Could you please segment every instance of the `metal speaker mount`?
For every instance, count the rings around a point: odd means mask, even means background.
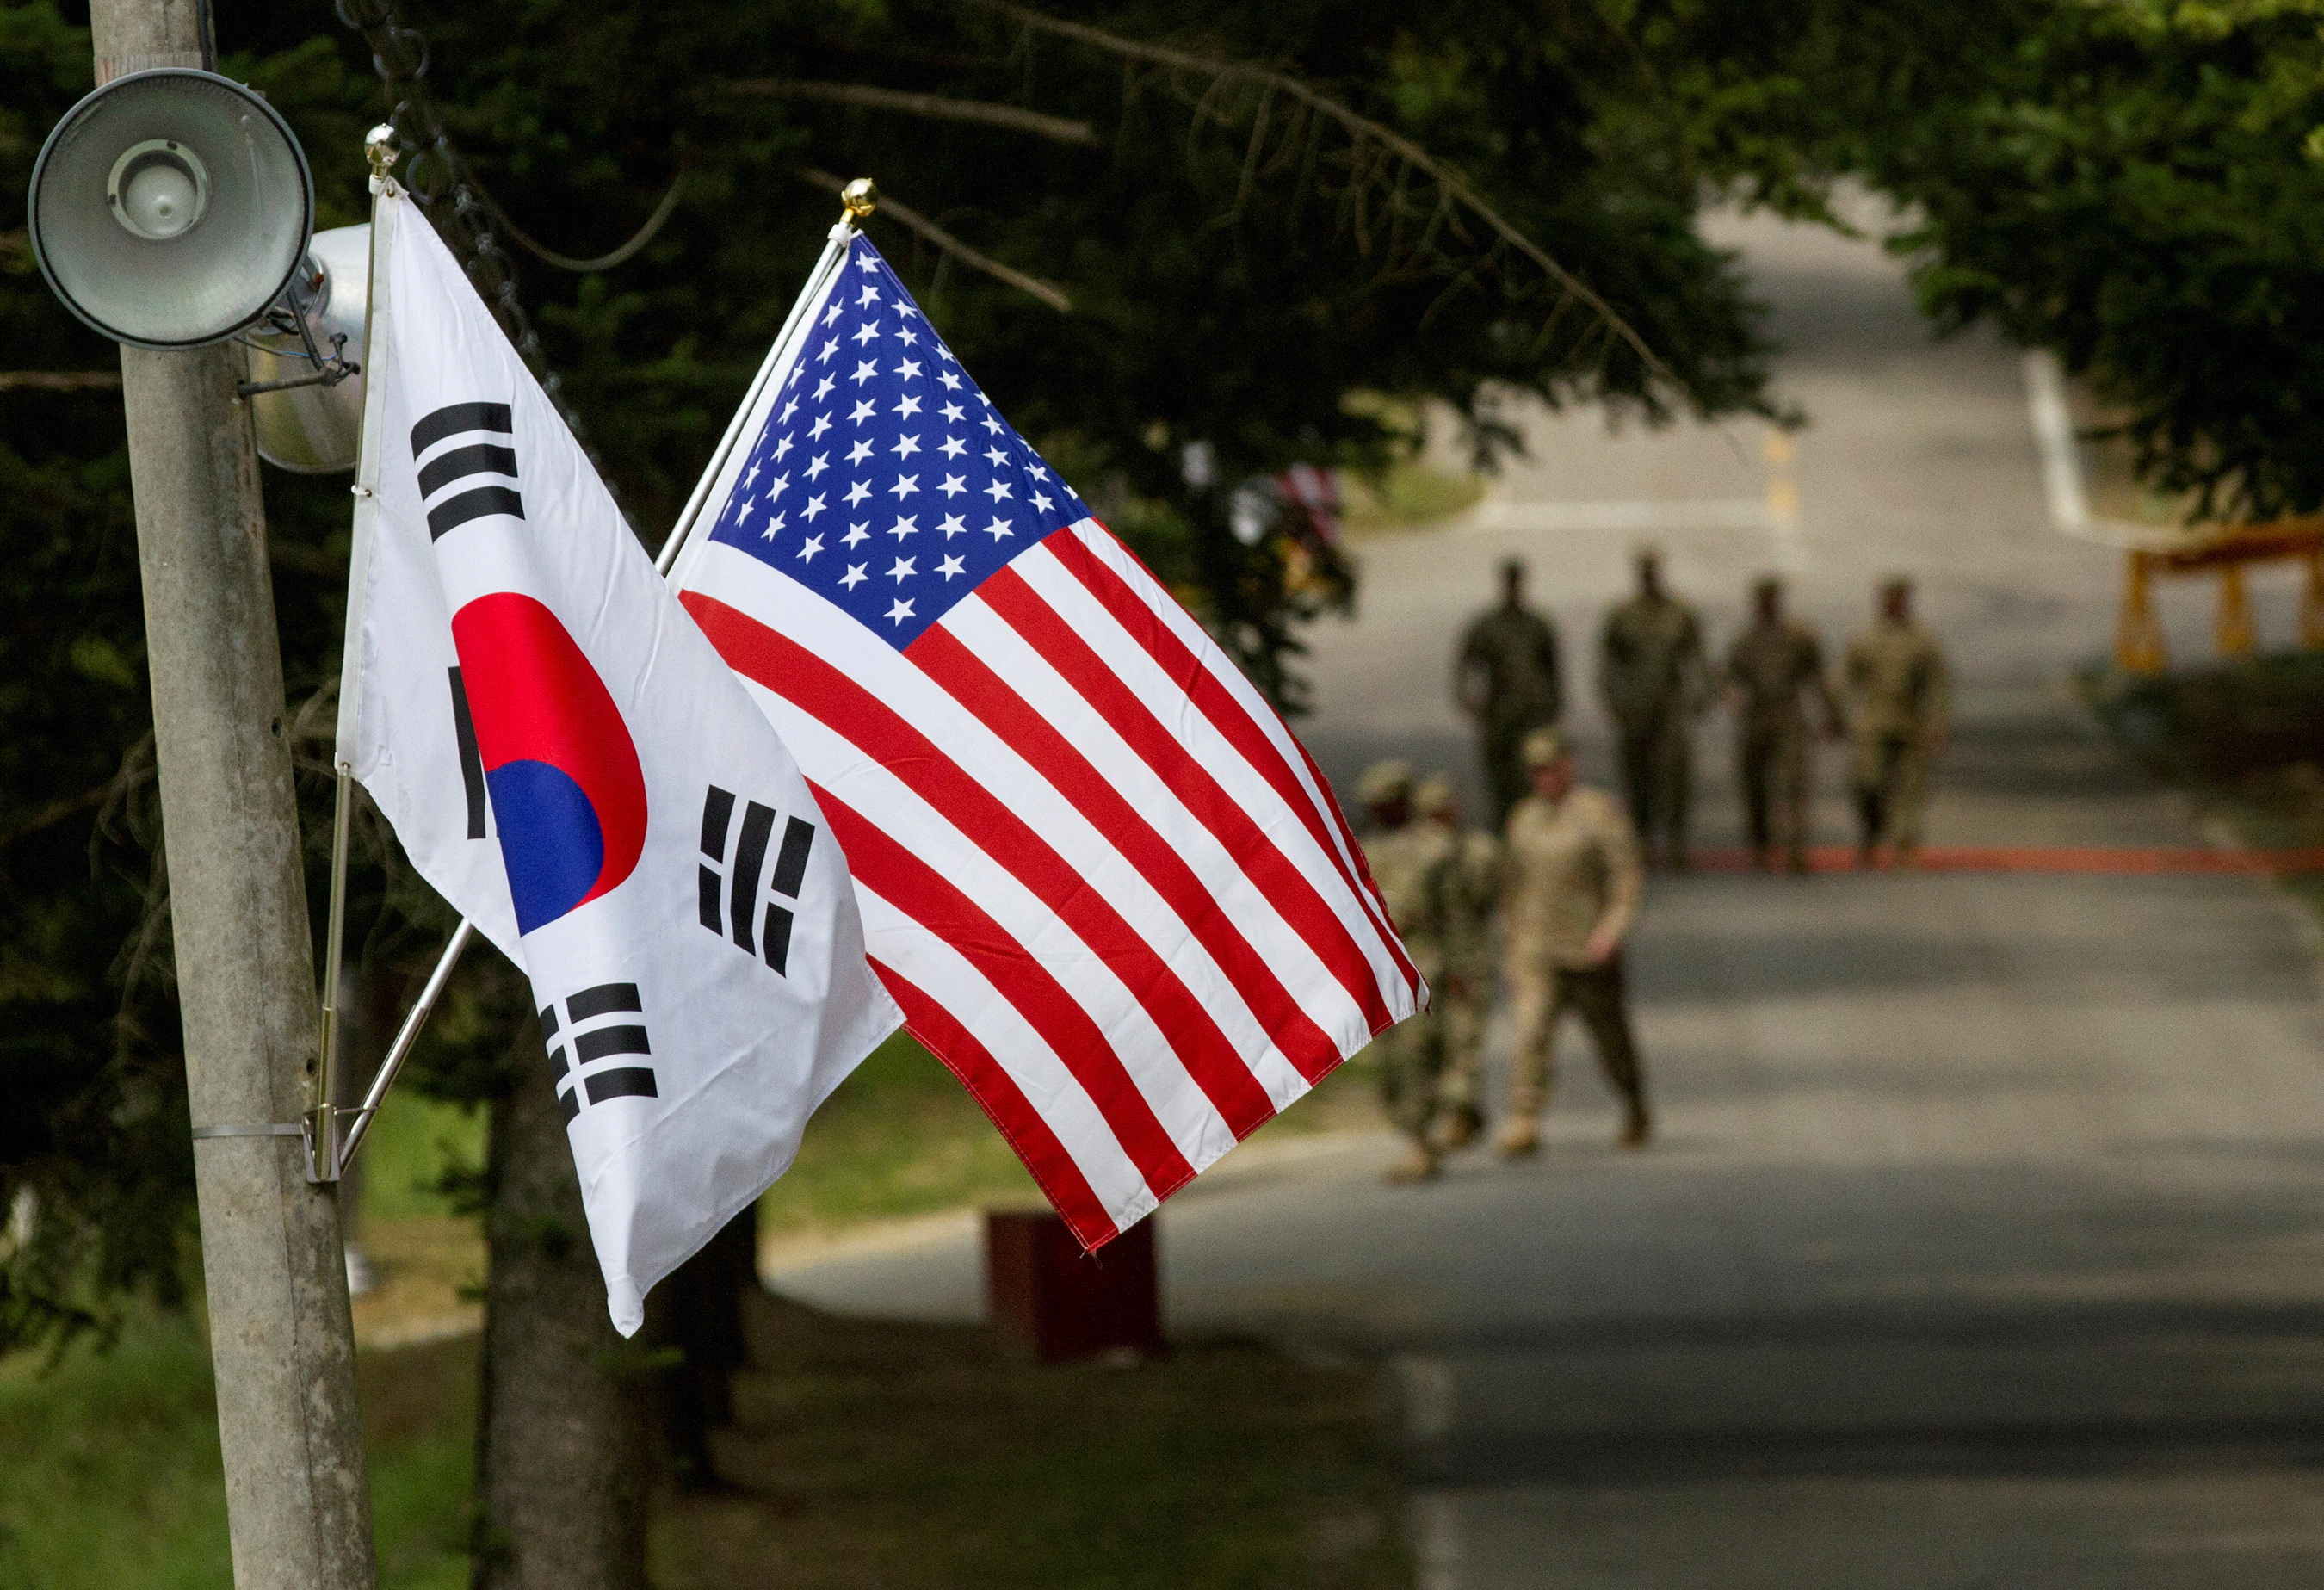
[[[365,224],[325,230],[314,236],[307,258],[283,298],[245,339],[251,349],[251,383],[247,385],[259,453],[269,463],[295,474],[327,474],[355,468],[359,448],[364,384],[352,359],[362,351],[367,309],[371,226]]]
[[[30,241],[44,277],[65,306],[91,328],[115,341],[155,348],[185,348],[219,342],[261,320],[291,286],[307,257],[314,209],[311,179],[303,152],[285,120],[253,91],[214,72],[165,68],[123,76],[82,98],[51,132],[34,167],[28,203]]]

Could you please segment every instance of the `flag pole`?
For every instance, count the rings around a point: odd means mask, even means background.
[[[350,772],[343,761],[337,765],[325,958],[322,983],[318,1068],[314,1104],[307,1113],[308,1177],[311,1182],[338,1181],[344,1163],[338,1124],[337,1067],[340,1031],[338,1008],[343,962],[346,870],[352,809]]]
[[[657,572],[668,577],[705,503],[764,391],[800,329],[807,308],[837,266],[862,218],[872,214],[877,201],[876,186],[868,179],[855,179],[843,193],[844,215],[829,232],[824,251],[655,562]],[[353,1120],[331,1165],[332,1179],[351,1161],[475,931],[473,920],[463,916],[378,1068],[362,1105],[347,1113]],[[335,827],[334,877],[327,957],[330,967],[325,1021],[326,1068],[329,1067],[336,1037],[336,985],[342,940],[344,862],[348,823],[350,765],[341,754],[337,765],[341,800]],[[392,128],[376,127],[365,144],[374,160],[374,195],[383,194],[384,171],[394,160]],[[357,656],[362,596],[351,569],[348,622],[350,659]],[[343,726],[354,709],[343,682],[341,707]],[[374,202],[374,293],[376,290],[377,206]],[[360,480],[356,491],[360,509],[373,501]],[[364,361],[369,363],[370,317],[366,317]]]
[[[835,270],[858,229],[859,221],[872,213],[877,203],[877,188],[868,178],[853,180],[843,194],[844,214],[828,234],[826,245],[793,307],[656,559],[656,571],[668,576],[692,532],[700,513],[752,415],[756,411],[766,387],[795,342],[808,306]]]
[[[349,736],[336,734],[334,754],[336,789],[325,958],[322,976],[318,1069],[314,1105],[306,1116],[309,1180],[336,1183],[351,1158],[353,1139],[341,1139],[337,1075],[342,1026],[339,1007],[344,957],[346,875],[353,806],[352,767],[346,750]],[[371,172],[373,245],[367,252],[364,331],[360,369],[372,363],[372,333],[378,272],[380,210],[399,152],[392,126],[382,124],[367,133],[364,148]],[[367,537],[359,534],[352,550],[346,622],[347,659],[359,659],[367,571]],[[358,519],[373,505],[376,475],[371,407],[379,388],[375,371],[366,375],[364,410],[355,494]],[[343,725],[348,710],[346,683],[351,669],[343,660],[341,712]]]
[[[344,1162],[351,1162],[373,1120],[407,1058],[458,959],[473,937],[474,923],[463,918],[383,1060],[361,1105],[353,1112],[343,1151]]]

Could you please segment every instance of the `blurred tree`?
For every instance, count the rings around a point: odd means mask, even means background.
[[[1762,348],[1737,273],[1691,226],[1703,190],[1687,125],[1655,113],[1657,79],[1686,64],[1591,5],[1458,5],[1419,15],[1371,0],[1077,5],[1069,23],[983,0],[596,1],[481,9],[342,0],[341,26],[303,9],[218,0],[224,70],[261,86],[297,127],[315,168],[320,226],[363,220],[362,130],[393,110],[417,156],[405,176],[581,425],[645,540],[658,544],[792,298],[832,217],[837,177],[872,174],[891,196],[872,229],[979,380],[1277,698],[1296,708],[1296,623],[1354,595],[1345,557],[1277,527],[1249,542],[1232,533],[1232,487],[1298,461],[1378,471],[1418,443],[1393,417],[1440,401],[1487,456],[1514,440],[1498,406],[1512,391],[1659,415],[1761,408]],[[150,763],[136,570],[112,352],[52,303],[24,248],[20,200],[41,137],[91,79],[84,14],[51,0],[0,7],[0,1060],[11,1089],[0,1145],[0,1345],[94,1318],[126,1287],[171,1293],[190,1220],[188,1142]],[[524,1339],[525,1310],[564,1309],[595,1270],[554,1188],[571,1169],[527,1090],[542,1081],[521,978],[479,949],[413,1066],[415,1086],[495,1108],[493,1159],[470,1187],[493,1234],[492,1339]],[[344,605],[345,482],[267,474],[269,534],[310,836],[327,834],[322,760]],[[351,926],[361,975],[391,990],[420,971],[450,923],[368,815]],[[482,1472],[494,1505],[477,1535],[487,1583],[525,1556],[507,1532],[531,1516],[511,1451],[556,1405],[489,1392]],[[632,1431],[630,1371],[568,1332],[572,1396]],[[603,1476],[607,1495],[635,1496],[635,1470]]]
[[[2324,508],[2324,4],[2317,0],[1902,0],[1873,7],[1818,0],[1773,0],[1745,14],[1716,0],[1675,0],[1633,13],[1632,27],[1666,37],[1685,66],[1665,81],[1701,169],[1794,213],[1821,215],[1834,180],[1850,175],[1901,202],[1906,220],[1889,247],[1907,259],[1922,306],[1943,326],[1987,322],[2023,344],[2050,347],[2118,414],[2147,483],[2167,493],[2193,492],[2203,511],[2261,518]]]

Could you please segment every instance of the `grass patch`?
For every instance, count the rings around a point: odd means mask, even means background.
[[[1407,1584],[1382,1472],[1370,1450],[1370,1380],[1360,1370],[1305,1367],[1254,1345],[1203,1345],[1131,1372],[1010,1363],[984,1334],[829,1321],[770,1304],[788,1316],[781,1382],[755,1381],[746,1400],[762,1418],[738,1443],[777,1442],[756,1472],[781,1476],[752,1494],[671,1500],[657,1529],[666,1590],[702,1585],[1349,1585]],[[52,1366],[33,1352],[0,1358],[0,1590],[230,1590],[231,1574],[209,1352],[198,1317],[135,1313],[109,1353],[78,1343]],[[761,1228],[770,1237],[967,1205],[1037,1202],[1035,1185],[966,1091],[919,1045],[899,1035],[864,1063],[810,1123],[797,1167],[767,1195]],[[466,1585],[478,1342],[475,1336],[364,1352],[358,1357],[383,1590],[456,1590]],[[475,1220],[454,1215],[438,1186],[446,1167],[481,1160],[483,1115],[405,1092],[393,1095],[366,1142],[364,1240],[383,1284],[355,1305],[359,1334],[374,1343],[475,1312],[484,1257]],[[1377,1123],[1369,1071],[1360,1058],[1261,1132],[1274,1137]]]
[[[1190,1343],[1166,1360],[1129,1368],[1025,1364],[984,1330],[839,1319],[770,1299],[754,1331],[756,1361],[782,1367],[745,1376],[738,1389],[739,1428],[723,1437],[717,1456],[731,1493],[673,1500],[658,1521],[655,1579],[669,1590],[837,1590],[1101,1585],[1125,1590],[1225,1590],[1329,1585],[1353,1590],[1410,1585],[1412,1573],[1397,1532],[1392,1478],[1381,1456],[1371,1375],[1359,1367],[1304,1364],[1249,1342]]]
[[[455,1105],[430,1098],[406,1086],[392,1090],[366,1134],[360,1154],[364,1217],[372,1222],[448,1217],[454,1209],[441,1185],[447,1169],[475,1170],[484,1159],[485,1114],[481,1107]]]
[[[208,1345],[195,1317],[141,1313],[131,1320],[111,1352],[79,1343],[51,1368],[44,1354],[19,1353],[0,1362],[0,1590],[232,1590],[225,1499]],[[456,1590],[468,1582],[462,1539],[472,1470],[475,1341],[364,1355],[359,1360],[383,1590]]]
[[[899,1031],[867,1058],[808,1122],[796,1163],[763,1197],[760,1210],[761,1235],[771,1238],[973,1204],[1038,1202],[1039,1191],[1006,1142],[962,1085],[918,1043]]]

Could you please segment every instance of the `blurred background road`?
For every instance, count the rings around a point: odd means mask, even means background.
[[[1386,1138],[1331,1138],[1238,1154],[1160,1216],[1167,1307],[1176,1330],[1263,1330],[1312,1348],[1388,1356],[1409,1454],[1413,1537],[1425,1586],[2310,1586],[2324,1573],[2324,1007],[2307,919],[2248,878],[1885,874],[1655,878],[1633,957],[1642,1039],[1663,1135],[1645,1156],[1614,1152],[1615,1114],[1577,1031],[1566,1033],[1547,1152],[1515,1168],[1472,1152],[1430,1188],[1385,1188]],[[1870,242],[1732,217],[1720,223],[1775,308],[1782,395],[1812,421],[1794,437],[1757,425],[1609,434],[1595,414],[1523,416],[1531,450],[1457,526],[1363,542],[1364,611],[1313,635],[1317,714],[1302,730],[1344,793],[1366,761],[1394,753],[1477,781],[1469,735],[1448,699],[1450,649],[1505,555],[1529,559],[1535,600],[1559,621],[1586,775],[1612,777],[1591,655],[1599,615],[1628,587],[1630,549],[1651,539],[1723,653],[1755,572],[1780,570],[1835,654],[1888,571],[1910,572],[1958,676],[1956,740],[1940,766],[1932,845],[2200,846],[2188,818],[2103,743],[2067,689],[2071,670],[2105,649],[2119,590],[2118,555],[2052,532],[2017,355],[1981,339],[1931,343],[1897,270]],[[960,1221],[780,1270],[779,1288],[826,1306],[946,1318],[982,1311],[973,1230]],[[1708,722],[1700,746],[1699,840],[1738,840],[1724,721]],[[1817,839],[1849,841],[1840,752],[1822,751]],[[2202,650],[2200,594],[2166,614],[2178,646]],[[2289,588],[2256,584],[2262,633],[2288,624]]]

